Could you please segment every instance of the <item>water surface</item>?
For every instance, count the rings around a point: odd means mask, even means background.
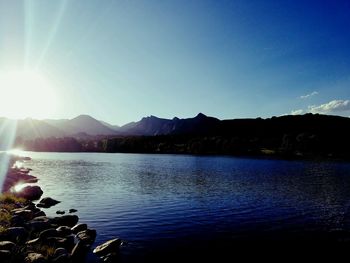
[[[63,202],[47,210],[47,214],[54,215],[56,210],[78,209],[79,219],[98,231],[96,243],[100,243],[117,236],[127,241],[121,256],[124,261],[137,261],[149,255],[177,249],[202,249],[238,242],[258,240],[270,241],[321,239],[330,237],[341,241],[342,236],[331,234],[349,231],[350,171],[350,164],[325,162],[268,160],[264,159],[249,159],[229,157],[131,154],[73,153],[34,153],[30,152],[25,154],[33,158],[24,165],[33,169],[32,174],[38,177],[45,196],[50,196]]]

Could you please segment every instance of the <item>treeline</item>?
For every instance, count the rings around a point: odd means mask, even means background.
[[[341,117],[307,114],[302,116],[291,116],[275,117],[268,119],[250,119],[221,121],[220,128],[205,134],[184,134],[153,136],[139,136],[92,138],[79,139],[69,138],[60,138],[38,139],[26,141],[18,140],[17,145],[27,150],[40,151],[79,152],[110,152],[133,153],[170,153],[193,154],[264,155],[271,155],[283,157],[311,157],[350,159],[350,119]]]

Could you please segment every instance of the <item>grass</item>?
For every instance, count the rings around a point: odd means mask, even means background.
[[[56,249],[55,247],[42,244],[40,245],[38,245],[34,247],[34,250],[39,253],[41,254],[47,259],[51,257],[53,257],[54,253]]]
[[[11,221],[12,217],[12,215],[6,210],[1,210],[0,213],[0,226],[10,226]]]
[[[12,216],[11,211],[16,208],[17,208],[18,205],[23,205],[27,202],[26,199],[14,196],[14,195],[9,193],[5,193],[0,195],[0,233],[2,233],[7,230],[5,229],[11,225]]]
[[[10,193],[4,193],[0,195],[0,205],[2,206],[4,204],[24,204],[28,201],[26,199],[19,197],[16,196]]]

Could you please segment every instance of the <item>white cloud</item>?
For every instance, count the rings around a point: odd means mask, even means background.
[[[301,109],[297,109],[299,110],[292,110],[290,114],[293,115],[301,115],[304,111]]]
[[[319,105],[316,105],[308,106],[308,110],[312,113],[328,114],[337,113],[343,112],[350,111],[350,100],[334,100],[327,103]]]
[[[300,96],[301,99],[306,99],[319,94],[317,91],[313,91],[312,93]]]

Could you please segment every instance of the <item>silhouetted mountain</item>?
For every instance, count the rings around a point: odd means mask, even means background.
[[[119,136],[90,137],[83,132],[73,140],[53,138],[31,141],[21,141],[16,144],[29,150],[50,151],[84,151],[117,152],[160,153],[220,154],[245,155],[264,155],[288,158],[327,158],[350,159],[350,118],[334,116],[308,114],[296,116],[284,116],[265,119],[249,119],[219,120],[199,113],[196,117],[185,119],[163,119],[152,116],[144,118],[137,122],[130,123],[120,128]],[[84,121],[81,125],[85,125]]]
[[[26,119],[17,121],[17,131],[16,135],[17,137],[28,138],[37,138],[58,137],[62,137],[66,136],[66,133],[62,130],[43,121],[28,118]]]
[[[151,136],[162,135],[190,134],[201,134],[212,133],[218,126],[221,121],[213,117],[209,117],[201,113],[199,113],[195,118],[180,119],[176,117],[172,119],[164,119],[153,116],[143,118],[138,122],[133,122],[123,126],[119,128],[120,134],[125,135]]]
[[[109,128],[113,130],[117,131],[121,128],[120,127],[119,125],[113,125],[108,123],[104,121],[99,120],[100,123]]]
[[[15,120],[4,118],[0,118],[0,148],[2,149],[7,148],[6,145],[10,145],[8,146],[11,147],[11,143],[14,139],[19,137],[23,139],[48,138],[46,137],[64,137],[66,134],[61,130],[45,122],[28,118],[23,120]]]
[[[116,131],[105,125],[99,121],[88,115],[82,115],[70,120],[44,120],[49,124],[63,131],[67,135],[73,136],[77,134],[85,133],[85,134],[93,136],[98,135],[115,135]]]
[[[171,122],[171,120],[159,118],[154,116],[148,116],[150,117],[146,117],[142,118],[139,122],[133,122],[120,127],[119,132],[124,135],[139,135],[148,136],[161,135],[168,134],[172,131],[168,129]]]

